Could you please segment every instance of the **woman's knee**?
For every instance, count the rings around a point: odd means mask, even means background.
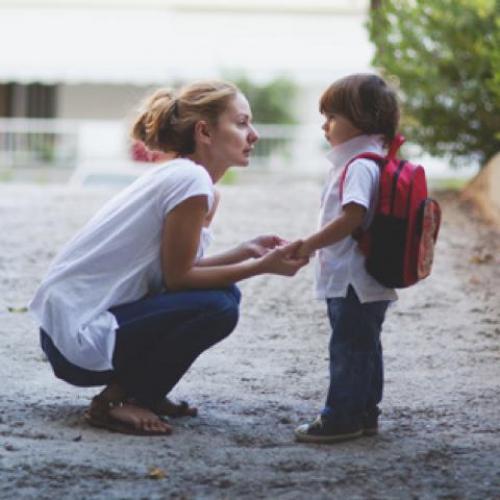
[[[239,317],[239,308],[240,292],[235,286],[234,289],[228,289],[213,291],[211,297],[207,302],[207,306],[205,319],[210,330],[213,336],[219,339],[227,337],[236,327]]]
[[[237,324],[239,317],[239,308],[240,294],[237,288],[235,286],[235,290],[231,290],[225,293],[222,302],[221,307],[218,312],[221,320],[223,333],[225,333],[224,336],[229,335],[235,328]]]
[[[233,283],[228,289],[229,293],[231,293],[235,299],[238,305],[239,303],[240,305],[241,297],[241,292],[239,288],[235,285]]]

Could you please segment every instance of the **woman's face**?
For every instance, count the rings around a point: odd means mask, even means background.
[[[341,115],[330,113],[332,114],[325,114],[325,121],[322,128],[324,130],[327,141],[333,146],[337,146],[357,136],[362,134],[362,131],[355,127],[350,120]]]
[[[246,98],[239,92],[228,104],[226,109],[219,117],[217,125],[212,131],[212,136],[211,147],[214,158],[220,166],[228,167],[231,166],[247,166],[249,162],[249,157],[259,136],[252,124],[252,116],[250,106]]]

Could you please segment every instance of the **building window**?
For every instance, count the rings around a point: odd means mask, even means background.
[[[0,84],[0,117],[14,118],[18,117],[31,118],[55,118],[57,111],[56,101],[57,99],[57,86],[34,83],[26,85],[15,83],[8,83],[4,84]]]

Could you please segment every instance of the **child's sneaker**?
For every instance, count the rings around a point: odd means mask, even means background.
[[[319,443],[334,443],[347,440],[354,439],[363,435],[363,429],[358,425],[346,424],[342,425],[330,423],[320,415],[310,424],[305,424],[301,425],[295,429],[295,434],[296,440],[300,442]]]
[[[362,419],[363,435],[368,436],[373,436],[378,434],[378,418],[381,412],[377,406],[373,409],[368,411],[364,414]]]

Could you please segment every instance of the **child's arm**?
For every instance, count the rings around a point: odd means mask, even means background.
[[[349,203],[343,206],[342,214],[336,219],[326,225],[317,232],[304,239],[302,244],[297,251],[295,255],[298,257],[308,257],[317,250],[335,243],[350,235],[362,224],[366,211],[365,207],[356,203]]]

